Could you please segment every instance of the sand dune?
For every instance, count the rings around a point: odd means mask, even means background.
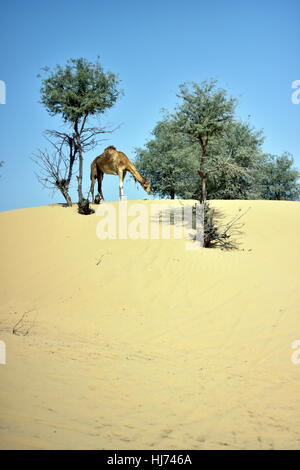
[[[213,249],[187,250],[185,240],[101,240],[95,235],[99,216],[79,216],[75,208],[67,209],[57,205],[0,213],[1,233],[1,278],[0,339],[6,342],[7,364],[0,366],[0,448],[5,449],[251,449],[300,449],[300,364],[291,363],[292,342],[300,338],[300,203],[271,201],[213,201],[212,205],[230,218],[240,209],[251,208],[244,217],[244,227],[239,250],[230,252]],[[18,335],[12,334],[12,328],[25,312]],[[152,201],[138,201],[148,208]],[[119,203],[110,203],[115,209]]]

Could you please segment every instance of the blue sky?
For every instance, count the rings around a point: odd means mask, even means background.
[[[217,0],[213,2],[198,0],[84,0],[27,0],[5,0],[1,2],[0,57],[0,79],[6,82],[6,104],[0,104],[0,159],[6,162],[0,173],[0,211],[63,201],[58,193],[53,197],[48,190],[42,189],[36,179],[32,162],[30,158],[37,148],[47,146],[42,134],[45,129],[62,129],[60,120],[50,117],[39,102],[40,79],[36,77],[43,66],[64,65],[69,58],[84,57],[93,62],[99,56],[104,69],[118,74],[125,94],[114,107],[101,118],[100,125],[122,126],[96,149],[85,156],[84,175],[84,191],[89,189],[89,166],[92,159],[108,145],[113,144],[134,160],[134,148],[144,145],[157,121],[162,117],[161,108],[174,108],[179,83],[191,81],[199,82],[212,77],[233,96],[239,97],[238,116],[242,119],[249,119],[254,128],[263,129],[265,136],[264,151],[277,154],[288,151],[293,154],[296,166],[300,167],[300,106],[292,103],[292,82],[300,79],[299,55],[300,47],[300,0],[268,1]],[[118,199],[117,177],[107,175],[104,179],[104,193],[108,200]],[[146,194],[128,178],[124,191],[130,199],[143,198]]]

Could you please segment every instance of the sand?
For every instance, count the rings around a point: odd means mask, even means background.
[[[244,226],[239,250],[227,252],[216,249],[187,250],[187,240],[145,240],[119,239],[101,240],[95,235],[100,216],[79,216],[74,208],[69,209],[56,205],[0,213],[1,235],[1,278],[0,339],[6,343],[6,365],[0,365],[0,449],[300,449],[300,364],[292,362],[292,342],[300,339],[300,203],[275,201],[214,201],[210,204],[220,210],[229,218],[241,210],[250,209],[243,218]],[[138,201],[148,209],[152,201]],[[17,328],[17,334],[12,333],[13,327],[24,316]],[[116,209],[119,203],[108,203]]]

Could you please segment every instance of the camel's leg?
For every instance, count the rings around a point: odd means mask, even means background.
[[[124,199],[123,186],[123,182],[127,171],[119,170],[118,175],[119,173],[119,192],[120,200],[122,200]]]
[[[91,175],[91,185],[90,190],[92,198],[92,203],[94,203],[94,187],[96,179],[95,175]]]
[[[104,199],[102,191],[102,186],[103,176],[103,172],[99,172],[98,175],[98,192],[100,196],[100,197],[104,202]]]

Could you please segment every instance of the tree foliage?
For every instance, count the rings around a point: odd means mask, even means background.
[[[165,120],[161,120],[155,127],[152,133],[153,138],[147,142],[145,149],[136,149],[136,158],[135,163],[136,167],[142,171],[146,178],[151,181],[151,191],[163,197],[169,197],[174,200],[175,195],[187,199],[192,197],[195,190],[195,181],[192,181],[192,176],[196,176],[197,163],[194,158],[195,152],[195,145],[186,137],[175,133],[172,122]]]
[[[212,172],[208,180],[208,192],[211,197],[217,199],[255,199],[259,195],[255,183],[257,179],[257,167],[261,160],[261,147],[263,140],[262,132],[254,129],[247,123],[237,121],[233,121],[227,127],[223,135],[217,138],[212,141],[208,151],[208,167],[215,160],[220,161],[224,160],[232,163],[223,167],[217,172]]]
[[[52,72],[47,66],[42,70],[48,75],[43,81],[41,89],[41,102],[46,108],[50,115],[61,114],[65,122],[73,124],[81,122],[88,117],[97,114],[101,114],[114,105],[120,93],[117,87],[119,83],[115,74],[109,72],[105,72],[99,61],[95,63],[90,62],[83,58],[77,59],[69,59],[65,67],[57,65]]]
[[[259,175],[257,184],[261,199],[286,200],[296,200],[300,198],[300,185],[298,181],[300,177],[300,172],[293,166],[294,162],[291,153],[286,152],[279,156],[268,154],[261,160],[258,171]]]
[[[173,123],[165,118],[164,122],[160,121],[152,132],[153,138],[147,142],[144,149],[136,149],[136,164],[151,182],[152,192],[164,197],[197,198],[201,197],[197,172],[199,168],[199,146],[186,136],[175,133]],[[254,130],[247,124],[238,121],[234,121],[228,125],[224,134],[211,140],[208,146],[206,160],[206,171],[209,176],[207,186],[209,198],[228,199],[234,199],[239,198],[248,199],[256,196],[254,185],[257,163],[260,159],[260,147],[263,139],[260,132]]]

